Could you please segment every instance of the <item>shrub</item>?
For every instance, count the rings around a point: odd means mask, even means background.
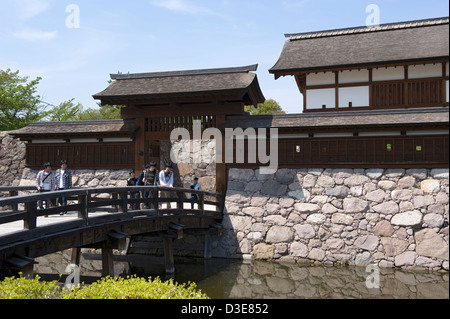
[[[0,299],[53,299],[60,298],[61,290],[56,281],[48,282],[39,282],[40,277],[37,276],[33,279],[19,278],[9,277],[11,278],[6,278],[2,281],[0,281]]]
[[[195,283],[189,283],[186,285],[181,285],[170,280],[163,283],[159,278],[147,280],[143,278],[139,278],[135,276],[124,278],[113,278],[109,277],[103,278],[90,285],[85,285],[80,288],[74,288],[70,290],[65,289],[61,289],[56,281],[48,282],[39,282],[39,275],[33,279],[17,278],[7,278],[2,282],[0,282],[0,299],[105,299],[209,299],[206,295],[196,289]]]

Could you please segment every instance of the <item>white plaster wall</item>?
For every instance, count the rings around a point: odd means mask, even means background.
[[[390,68],[385,68],[373,69],[372,78],[373,81],[383,81],[396,80],[400,80],[404,79],[404,68],[402,67],[388,67]]]
[[[369,71],[366,69],[362,70],[347,70],[340,72],[339,73],[339,83],[349,83],[364,82],[368,82],[369,80]]]
[[[306,94],[307,94],[307,109],[321,109],[322,105],[326,105],[326,108],[334,108],[335,106],[335,91],[334,87],[329,89],[322,89],[308,90]]]
[[[306,80],[307,86],[317,85],[321,85],[334,84],[335,82],[335,74],[332,72],[321,72],[319,73],[312,73],[307,75]]]
[[[439,64],[431,64],[421,65],[409,66],[408,69],[408,77],[411,79],[421,78],[434,77],[438,77],[442,76],[442,64],[438,63]]]
[[[339,107],[349,107],[349,102],[352,102],[352,107],[362,107],[369,106],[369,86],[363,86],[361,87],[353,87],[339,88]]]

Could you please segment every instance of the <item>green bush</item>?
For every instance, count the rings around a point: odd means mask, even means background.
[[[39,282],[40,277],[37,276],[33,279],[19,278],[9,277],[11,278],[6,278],[2,281],[0,281],[0,299],[53,299],[60,298],[61,290],[56,281],[50,282]]]
[[[206,295],[196,289],[195,283],[189,283],[186,285],[181,285],[170,280],[163,283],[159,278],[148,280],[134,276],[123,278],[116,278],[106,277],[90,285],[84,285],[80,288],[76,288],[69,290],[60,288],[57,281],[49,282],[39,282],[39,276],[33,279],[16,278],[7,278],[2,282],[0,282],[0,299],[209,299]]]

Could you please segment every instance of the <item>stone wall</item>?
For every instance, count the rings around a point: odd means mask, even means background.
[[[178,141],[161,141],[161,168],[166,161],[171,162],[171,158],[170,153],[173,152],[177,159],[177,163],[173,165],[175,176],[174,185],[177,187],[189,188],[192,182],[194,177],[198,177],[203,190],[210,192],[215,192],[216,188],[216,163],[215,159],[216,149],[216,144],[214,140],[202,140],[200,151],[197,153],[191,149],[190,140],[182,140]]]
[[[214,243],[214,255],[224,257],[289,260],[299,262],[316,262],[328,264],[341,264],[360,265],[375,264],[381,267],[422,267],[434,269],[449,269],[449,169],[443,169],[294,169],[281,169],[271,175],[260,175],[259,170],[243,169],[230,169],[226,205],[223,236]]]
[[[0,132],[0,186],[17,186],[19,185],[22,172],[25,167],[25,144],[16,139],[12,138],[7,132]]]
[[[115,186],[122,187],[127,185],[127,180],[129,176],[130,169],[123,170],[72,170],[73,177],[72,179],[73,187],[108,187]],[[24,168],[22,176],[20,182],[20,186],[34,186],[38,170],[32,170],[28,168]],[[58,165],[54,164],[54,170],[60,167]],[[70,168],[70,162],[69,164],[69,170]]]

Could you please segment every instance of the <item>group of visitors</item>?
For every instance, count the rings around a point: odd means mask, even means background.
[[[159,172],[157,166],[156,162],[152,162],[149,164],[144,165],[144,168],[137,178],[134,170],[130,172],[130,177],[127,182],[127,186],[156,186],[169,188],[173,188],[174,176],[172,169],[172,165],[169,163],[165,163],[165,169]],[[142,198],[151,198],[151,190],[147,190],[142,192],[137,191],[135,192],[131,191],[131,198],[139,198],[142,193]],[[197,190],[201,190],[201,186],[198,182],[198,178],[195,176],[194,181],[191,185],[191,189]],[[171,191],[160,191],[160,198],[168,199],[171,198]],[[191,206],[192,210],[194,207],[194,200],[198,199],[198,194],[191,194],[191,200],[192,198]],[[150,209],[150,203],[149,202],[142,204],[143,208]],[[167,201],[167,208],[171,209],[171,203]],[[132,206],[133,209],[138,209],[137,204]],[[161,209],[161,203],[159,205]]]
[[[36,185],[38,192],[48,192],[62,190],[67,190],[72,188],[72,172],[68,168],[68,164],[66,160],[60,161],[60,168],[52,172],[52,165],[48,162],[44,164],[44,169],[38,172],[36,179]],[[168,188],[172,188],[174,181],[174,175],[172,170],[172,166],[169,162],[165,165],[165,169],[159,172],[156,163],[154,162],[145,165],[143,170],[137,178],[134,170],[130,172],[130,176],[127,182],[127,186],[156,186]],[[57,199],[56,203],[48,199],[39,201],[38,205],[40,209],[44,209],[44,202],[47,209],[58,204],[62,206],[67,206],[67,197],[62,196]],[[142,192],[136,191],[130,191],[130,197],[134,199],[143,198],[151,198],[151,190],[146,190]],[[201,186],[198,182],[198,178],[196,176],[190,188],[199,191],[201,190]],[[171,198],[171,191],[160,191],[160,198],[166,199]],[[194,200],[198,200],[198,194],[191,194],[191,208],[194,209]],[[150,209],[150,203],[148,202],[143,204],[143,208]],[[133,204],[131,209],[139,209],[138,204]],[[170,202],[167,202],[167,208],[171,208]],[[64,211],[59,214],[64,215],[68,211]]]
[[[44,164],[44,169],[38,172],[36,179],[36,185],[38,192],[48,192],[60,190],[67,190],[72,188],[72,172],[67,167],[68,165],[66,160],[62,160],[60,163],[60,168],[54,172],[52,170],[52,165],[48,162]],[[51,200],[47,199],[38,203],[40,209],[44,209],[44,201],[47,209],[56,203],[51,203]],[[64,195],[58,198],[56,205],[58,203],[62,206],[67,206],[67,199]],[[59,214],[63,215],[67,213],[67,211],[64,211]]]

